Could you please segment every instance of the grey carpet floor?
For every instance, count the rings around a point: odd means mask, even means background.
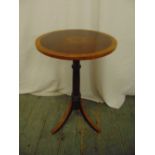
[[[70,101],[70,97],[65,95],[53,97],[47,97],[35,96],[27,94],[25,95],[20,95],[20,119],[19,121],[20,125],[19,132],[20,138],[20,155],[134,155],[135,153],[135,98],[132,96],[128,96],[123,106],[118,110],[110,108],[105,104],[96,103],[88,100],[84,100],[84,107],[87,112],[96,123],[100,126],[102,130],[100,134],[95,133],[87,124],[81,115],[78,111],[74,111],[65,125],[57,134],[53,135],[50,133],[51,129],[56,123],[65,110],[69,101]]]

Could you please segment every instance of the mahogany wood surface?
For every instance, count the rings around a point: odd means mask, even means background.
[[[69,117],[72,111],[72,106],[74,105],[70,102],[68,107],[61,118],[60,119],[54,128],[52,128],[51,133],[54,134],[60,130],[65,123]]]
[[[73,60],[73,66],[72,64],[73,72],[73,81],[72,96],[72,100],[68,108],[65,112],[63,116],[57,124],[52,130],[52,134],[53,134],[60,130],[66,122],[70,115],[73,110],[80,110],[84,118],[90,126],[91,127],[97,132],[101,132],[100,128],[95,124],[93,122],[89,116],[84,110],[81,102],[80,85],[80,60],[87,60],[102,57],[109,54],[115,50],[117,43],[116,39],[111,36],[107,34],[95,31],[89,30],[63,30],[59,31],[56,31],[45,34],[36,39],[36,46],[39,51],[44,54],[48,56],[63,59],[69,60]]]
[[[107,34],[100,32],[90,30],[86,30],[78,29],[80,30],[73,29],[69,29],[67,30],[63,30],[55,31],[42,35],[36,39],[36,46],[39,51],[44,54],[48,56],[62,59],[73,60],[87,60],[102,57],[109,54],[114,51],[115,47],[116,49],[117,42],[115,38]]]
[[[60,130],[66,122],[71,114],[73,109],[72,110],[73,104],[71,101],[65,112],[57,123],[53,129],[52,127],[51,133],[54,134]],[[98,133],[102,132],[101,131],[101,130],[97,125],[97,123],[96,125],[85,111],[82,104],[82,100],[80,103],[80,108],[78,109],[82,112],[81,113],[88,124],[88,125]]]
[[[80,106],[80,110],[84,118],[91,128],[93,129],[98,133],[102,132],[101,131],[101,129],[96,125],[85,111],[83,107],[82,101],[81,100]]]

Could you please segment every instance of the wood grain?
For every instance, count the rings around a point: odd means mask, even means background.
[[[22,131],[20,138],[20,143],[25,144],[23,145],[22,145],[21,149],[23,153],[25,152],[27,152],[29,154],[34,154],[37,146],[37,143],[39,139],[41,132],[42,134],[42,128],[43,130],[45,119],[46,121],[47,112],[49,108],[49,104],[45,106],[41,103],[45,103],[44,98],[40,97],[42,98],[37,99],[39,100],[35,103],[35,108],[33,108],[33,110],[30,114],[29,118],[26,122],[26,126],[25,127]],[[28,133],[30,134],[27,134]],[[23,151],[24,149],[24,152]]]
[[[65,125],[65,128],[62,128],[57,134],[53,135],[49,132],[54,125],[59,119],[62,114],[62,111],[67,108],[69,102],[71,98],[65,95],[61,96],[53,97],[41,97],[29,95],[20,95],[20,124],[25,124],[20,126],[20,155],[84,155],[135,155],[134,144],[134,98],[128,96],[123,106],[118,110],[110,108],[104,104],[97,104],[88,100],[84,100],[84,108],[87,109],[87,113],[91,116],[95,116],[93,121],[101,125],[102,131],[100,134],[96,134],[89,126],[84,120],[80,113],[74,111],[68,121]],[[32,103],[32,106],[28,105]]]
[[[59,131],[68,119],[72,111],[72,106],[74,105],[70,102],[69,101],[69,105],[64,113],[61,117],[60,120],[59,120],[54,128],[52,128],[51,133],[54,134]]]
[[[45,121],[44,127],[41,134],[39,140],[38,138],[37,146],[35,151],[35,155],[55,155],[59,154],[61,147],[61,146],[63,142],[63,130],[61,130],[54,136],[51,135],[51,129],[59,119],[62,114],[61,112],[62,112],[69,101],[68,98],[64,97],[63,100],[58,96],[58,97],[46,97],[46,102],[42,103],[46,107],[49,102],[50,106],[51,107],[48,107],[46,120]],[[48,103],[46,103],[47,101]]]
[[[116,39],[113,37],[105,33],[89,30],[59,30],[61,31],[56,31],[52,32],[42,35],[36,39],[36,46],[39,51],[44,54],[48,56],[57,58],[61,59],[74,60],[87,60],[102,57],[109,54],[115,50],[117,43]]]

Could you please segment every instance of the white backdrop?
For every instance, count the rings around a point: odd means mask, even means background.
[[[95,101],[101,102],[105,101],[109,107],[118,108],[122,105],[127,94],[134,95],[134,21],[134,0],[76,0],[20,0],[20,93],[28,93],[47,96],[48,95],[71,94],[72,82],[72,69],[71,67],[72,61],[68,61],[51,58],[38,53],[35,47],[35,39],[41,34],[52,31],[62,29],[90,29],[104,32],[114,36],[118,41],[118,46],[114,53],[103,58],[89,61],[81,61],[81,93],[83,98],[91,99]]]

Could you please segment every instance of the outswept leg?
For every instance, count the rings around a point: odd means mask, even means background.
[[[71,101],[68,107],[59,121],[56,125],[51,131],[52,134],[54,134],[59,131],[66,122],[68,119],[72,111],[72,107],[73,105]]]
[[[93,123],[93,122],[86,112],[84,111],[81,99],[80,90],[80,61],[78,60],[73,60],[73,66],[72,64],[73,72],[73,81],[72,96],[72,100],[69,105],[65,112],[58,123],[56,125],[51,131],[52,134],[54,134],[61,129],[61,128],[66,122],[70,115],[73,109],[74,110],[80,110],[82,114],[82,115],[86,121],[90,126],[93,129],[98,133],[102,131],[97,127],[97,125]]]
[[[101,131],[101,129],[95,124],[94,123],[89,116],[84,110],[83,107],[82,102],[81,100],[80,106],[80,110],[84,118],[91,128],[92,128],[98,133],[102,132]]]

